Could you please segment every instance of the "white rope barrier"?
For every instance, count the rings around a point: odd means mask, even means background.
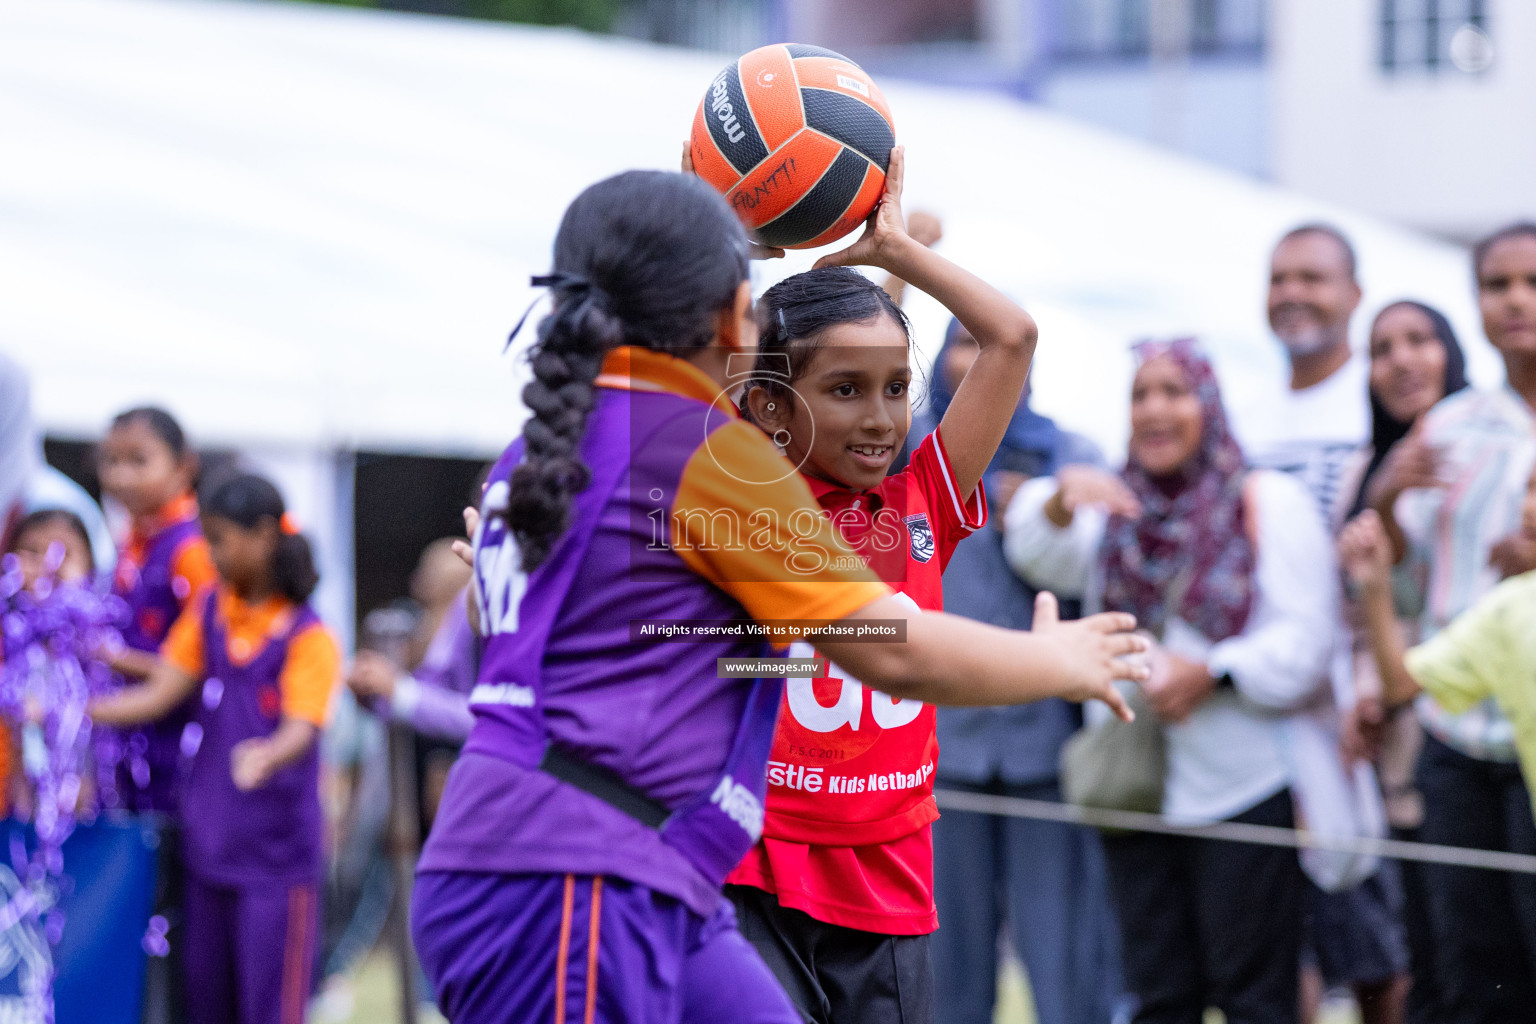
[[[1401,860],[1536,875],[1536,856],[1532,855],[1393,840],[1317,835],[1306,830],[1233,822],[1221,822],[1196,826],[1176,824],[1157,814],[1082,807],[1065,803],[937,788],[934,795],[940,809],[972,812],[1008,817],[1061,822],[1111,830],[1143,832],[1298,849],[1312,849],[1377,856]]]

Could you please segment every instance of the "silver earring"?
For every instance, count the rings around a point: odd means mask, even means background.
[[[774,444],[781,449],[786,448],[791,439],[791,436],[787,429],[782,428],[774,433],[772,440]]]
[[[767,404],[766,409],[767,411],[771,412],[776,410],[776,404],[772,402]]]

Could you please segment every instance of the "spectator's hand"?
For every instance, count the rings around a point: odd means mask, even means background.
[[[816,269],[834,266],[868,265],[891,271],[887,258],[905,241],[910,240],[901,207],[901,199],[904,177],[904,146],[892,148],[883,196],[867,221],[863,234],[851,246],[821,258],[815,264]]]
[[[470,540],[455,540],[451,546],[451,550],[467,565],[472,569],[474,568],[474,559],[472,541],[480,522],[480,515],[477,509],[471,506],[464,509],[462,514],[466,527],[466,535]]]
[[[375,651],[358,651],[346,681],[349,688],[362,702],[389,701],[393,697],[399,670],[393,660]]]
[[[1506,579],[1536,569],[1536,540],[1528,536],[1520,529],[1501,538],[1490,551],[1489,564],[1499,572],[1501,579]]]
[[[1424,435],[1424,417],[1421,416],[1410,431],[1390,449],[1367,489],[1367,503],[1374,509],[1389,509],[1403,491],[1414,488],[1437,488],[1444,485],[1442,449],[1427,442]]]
[[[1104,470],[1082,465],[1063,466],[1056,474],[1058,490],[1045,506],[1046,515],[1058,528],[1069,525],[1078,509],[1086,505],[1101,505],[1110,513],[1133,519],[1140,517],[1141,508],[1134,494],[1121,478]]]
[[[231,751],[231,775],[236,788],[242,792],[249,792],[265,785],[270,779],[275,769],[275,761],[272,755],[271,746],[265,738],[255,737],[240,741]]]
[[[943,239],[943,228],[941,219],[933,213],[921,210],[912,212],[907,221],[907,232],[913,240],[926,247],[931,248]]]
[[[1029,479],[1027,475],[1008,470],[1001,470],[987,475],[986,479],[988,503],[991,508],[1004,511],[1021,485]],[[1005,530],[1005,516],[1001,514],[990,515],[990,521],[994,528],[1000,531]]]
[[[1342,751],[1352,761],[1374,762],[1380,757],[1384,740],[1386,718],[1382,701],[1377,697],[1361,697],[1343,718]]]
[[[1341,565],[1351,583],[1362,591],[1389,586],[1393,560],[1392,548],[1379,515],[1369,508],[1347,524],[1341,532],[1338,542],[1338,553]]]
[[[785,249],[762,245],[754,240],[749,240],[749,258],[760,260],[781,258],[785,256]],[[691,141],[685,141],[682,148],[681,171],[684,175],[694,176],[696,172],[691,157]]]
[[[1105,702],[1122,721],[1133,722],[1135,715],[1113,682],[1122,679],[1141,682],[1147,678],[1148,670],[1144,661],[1134,660],[1135,656],[1147,650],[1148,644],[1145,638],[1131,632],[1135,625],[1134,617],[1124,613],[1102,613],[1062,623],[1055,595],[1043,590],[1036,597],[1031,633],[1046,634],[1061,644],[1077,676],[1058,692],[1060,697],[1079,703],[1094,699]]]
[[[1164,650],[1160,662],[1160,671],[1154,673],[1142,687],[1154,711],[1161,720],[1176,725],[1186,720],[1215,690],[1216,682],[1205,665]]]

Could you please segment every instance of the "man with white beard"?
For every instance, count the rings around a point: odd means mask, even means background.
[[[1331,523],[1342,476],[1352,455],[1369,439],[1368,360],[1350,352],[1349,322],[1361,299],[1354,250],[1338,230],[1320,223],[1295,228],[1282,238],[1272,254],[1267,313],[1271,329],[1286,351],[1290,366],[1289,386],[1275,389],[1249,408],[1232,410],[1245,453],[1255,466],[1293,473],[1313,494]]]
[[[1337,531],[1350,497],[1339,493],[1371,431],[1367,356],[1351,352],[1348,325],[1361,299],[1354,249],[1339,230],[1325,224],[1306,224],[1283,235],[1272,254],[1268,300],[1268,323],[1287,353],[1291,377],[1284,387],[1278,380],[1261,401],[1231,412],[1245,453],[1254,466],[1291,473],[1313,493],[1326,520]],[[1364,1024],[1401,1024],[1406,1011],[1408,955],[1406,932],[1401,921],[1401,882],[1390,864],[1353,889],[1331,894],[1309,885],[1303,958],[1304,974],[1303,1022],[1315,1021],[1322,987],[1348,986],[1355,994]],[[1342,630],[1335,690],[1353,691]]]

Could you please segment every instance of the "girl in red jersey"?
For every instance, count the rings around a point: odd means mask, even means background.
[[[760,302],[762,324],[756,378],[742,400],[744,413],[764,430],[798,467],[820,504],[847,540],[904,602],[919,610],[943,610],[941,573],[957,542],[988,519],[982,475],[1005,434],[1028,374],[1037,334],[1032,317],[1002,294],[907,236],[900,207],[903,155],[893,151],[885,196],[864,235],[852,247],[769,289]],[[830,662],[824,679],[789,680],[769,769],[769,796],[763,837],[729,879],[744,933],[767,959],[806,1020],[819,1022],[930,1021],[933,1017],[928,935],[936,929],[930,823],[938,817],[931,785],[938,752],[933,706],[872,691]],[[911,425],[908,321],[886,292],[849,265],[875,266],[939,299],[976,339],[981,351],[937,429],[917,446],[905,471],[887,476]],[[1055,602],[1047,593],[1037,614],[1052,621]]]

